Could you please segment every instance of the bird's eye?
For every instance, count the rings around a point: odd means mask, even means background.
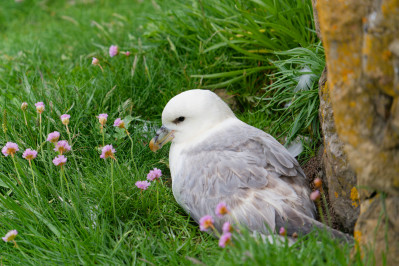
[[[181,116],[177,118],[173,121],[176,125],[177,124],[184,121],[185,119],[185,117]]]

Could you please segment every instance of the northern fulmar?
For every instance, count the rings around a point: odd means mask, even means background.
[[[267,235],[271,233],[278,233],[279,228],[284,227],[289,237],[296,234],[308,234],[313,227],[326,228],[336,237],[347,238],[345,234],[327,227],[321,223],[315,220],[315,206],[310,197],[310,191],[305,174],[296,160],[275,138],[261,130],[251,126],[239,120],[225,102],[214,93],[209,90],[196,90],[186,91],[172,98],[165,107],[162,113],[162,126],[150,143],[151,150],[156,151],[168,142],[172,141],[169,154],[169,162],[172,180],[172,188],[175,199],[194,220],[198,223],[201,217],[213,214],[218,203],[223,202],[229,206],[230,214],[221,218],[216,216],[214,225],[220,232],[224,222],[239,223],[252,231]]]

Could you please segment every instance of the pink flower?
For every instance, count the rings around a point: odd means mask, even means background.
[[[116,152],[112,145],[107,145],[102,148],[102,155],[101,153],[100,158],[104,159],[109,158],[115,159],[114,155]]]
[[[200,226],[200,231],[206,231],[211,227],[213,227],[214,220],[212,216],[208,215],[206,215],[202,217],[199,222]]]
[[[279,235],[284,236],[288,235],[287,234],[286,229],[283,227],[282,226],[279,230]]]
[[[127,57],[130,56],[131,53],[128,51],[126,51],[125,54]]]
[[[114,127],[125,128],[125,124],[123,120],[119,118],[117,118],[114,122]]]
[[[63,153],[71,150],[71,147],[66,140],[60,140],[62,141],[58,141],[55,146],[54,151],[56,151],[60,153],[62,155]]]
[[[222,229],[224,234],[225,233],[231,232],[233,231],[233,227],[232,226],[229,222],[226,222],[224,223]]]
[[[62,114],[60,118],[62,122],[64,125],[68,125],[69,123],[70,115],[68,114]]]
[[[134,184],[140,189],[142,190],[140,191],[146,190],[147,190],[147,189],[151,184],[150,182],[146,181],[138,181]]]
[[[114,45],[111,45],[109,49],[109,53],[110,57],[113,57],[117,55],[118,53],[118,46]]]
[[[229,244],[231,242],[232,238],[232,234],[229,232],[225,233],[223,233],[219,240],[219,246],[225,248],[227,244]]]
[[[48,141],[52,143],[54,143],[58,141],[60,137],[60,133],[57,131],[53,131],[55,132],[49,133],[47,140]]]
[[[2,236],[3,241],[7,242],[12,241],[15,239],[18,233],[17,230],[13,230],[9,231],[3,238]]]
[[[36,104],[35,102],[36,109],[39,114],[40,114],[44,111],[45,107],[44,103],[42,102],[37,102]]]
[[[229,213],[229,211],[226,204],[227,203],[221,202],[217,205],[215,212],[218,217],[220,217],[224,216],[224,215]]]
[[[99,60],[97,58],[93,57],[92,60],[92,65],[99,65]]]
[[[65,165],[66,161],[67,163],[67,158],[63,155],[59,155],[54,158],[56,159],[53,159],[53,161],[54,165],[58,166],[62,166]]]
[[[7,157],[9,155],[13,156],[17,151],[19,151],[18,145],[16,143],[8,142],[7,142],[5,146],[2,149],[2,153]]]
[[[35,159],[37,156],[37,151],[33,150],[32,151],[29,147],[29,149],[26,149],[23,154],[22,157],[29,161]]]
[[[108,114],[104,113],[105,114],[100,114],[96,117],[98,118],[101,125],[104,126],[107,121]]]
[[[147,175],[147,179],[151,181],[156,180],[154,179],[159,179],[162,175],[162,173],[160,169],[154,168],[155,169],[151,170],[150,171]]]
[[[24,111],[27,109],[28,105],[26,102],[23,102],[21,105],[21,109]]]
[[[313,182],[315,186],[315,188],[320,188],[322,185],[322,180],[320,178],[316,178]]]
[[[310,195],[310,199],[313,201],[316,201],[320,199],[321,195],[319,190],[317,190],[313,191]]]

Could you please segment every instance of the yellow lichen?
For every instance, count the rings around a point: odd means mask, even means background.
[[[351,190],[350,199],[351,197],[352,202],[352,206],[357,207],[360,203],[359,198],[359,194],[357,189],[355,188],[357,187],[353,187]]]
[[[392,52],[388,50],[384,50],[386,51],[383,51],[382,56],[383,60],[384,60],[388,61],[392,56]]]
[[[338,198],[338,193],[336,192],[334,192],[335,197]]]
[[[356,230],[354,232],[354,238],[357,243],[360,243],[362,234],[360,231]]]

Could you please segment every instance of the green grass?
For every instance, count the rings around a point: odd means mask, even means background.
[[[175,201],[173,197],[167,159],[168,151],[166,147],[157,153],[151,153],[147,144],[160,123],[161,110],[171,97],[182,91],[216,83],[201,84],[194,75],[220,73],[217,80],[238,96],[239,108],[237,115],[246,122],[260,128],[269,128],[276,116],[260,111],[263,106],[255,106],[256,97],[265,94],[261,89],[270,79],[265,76],[265,82],[258,82],[256,75],[272,74],[276,67],[254,71],[250,77],[242,78],[243,70],[256,66],[256,60],[239,54],[222,36],[212,39],[209,32],[227,24],[235,35],[240,30],[233,27],[242,17],[230,17],[227,22],[217,20],[224,13],[235,12],[233,2],[223,1],[217,10],[208,9],[212,1],[191,2],[204,4],[205,12],[213,12],[214,17],[204,22],[204,17],[181,7],[181,1],[160,2],[158,7],[149,0],[141,3],[128,0],[112,1],[25,1],[20,3],[5,0],[0,11],[0,110],[2,115],[1,148],[8,141],[16,142],[21,150],[16,157],[17,170],[10,157],[0,156],[0,236],[12,229],[18,230],[17,247],[10,243],[0,242],[0,260],[3,265],[20,264],[194,264],[200,262],[211,265],[219,264],[272,265],[313,265],[362,264],[359,257],[350,258],[351,247],[337,243],[327,236],[320,238],[312,235],[290,247],[284,245],[280,247],[265,243],[251,237],[243,231],[242,239],[234,238],[234,245],[225,249],[219,249],[217,239],[199,231],[198,227]],[[61,132],[61,139],[68,139],[67,133],[58,116],[64,113],[71,114],[72,145],[75,157],[69,152],[64,174],[51,161],[56,155],[50,142],[40,143],[39,125],[34,103],[44,101],[42,140],[54,130]],[[96,116],[101,113],[109,113],[108,122],[105,131],[105,143],[115,146],[117,162],[113,168],[113,194],[111,183],[111,161],[99,159],[102,140],[99,123]],[[306,46],[314,41],[310,32],[299,33],[295,37],[275,34],[264,39],[288,43],[284,50],[294,48],[303,42]],[[136,181],[145,179],[147,172],[156,166],[163,171],[162,182],[152,184],[148,191],[141,193],[134,185]],[[126,135],[111,126],[117,116],[130,120],[128,127],[134,143],[133,159],[131,155],[131,142]],[[39,149],[38,158],[33,161],[33,177],[28,162],[20,156],[26,148]],[[116,43],[122,51],[131,51],[130,58],[122,55],[112,58],[108,57],[108,46]],[[256,27],[243,5],[238,5],[249,26]],[[20,106],[25,100],[28,104],[26,127]],[[99,59],[104,70],[90,64],[93,56]],[[175,18],[183,15],[191,20],[176,23]],[[276,50],[272,55],[262,61],[277,60]],[[298,20],[310,24],[308,14]],[[238,73],[238,78],[232,83],[230,78]],[[308,8],[297,1],[298,8]],[[135,55],[138,61],[132,72]],[[207,47],[200,45],[206,37]],[[189,36],[184,22],[190,31]],[[277,26],[270,24],[269,29]]]

